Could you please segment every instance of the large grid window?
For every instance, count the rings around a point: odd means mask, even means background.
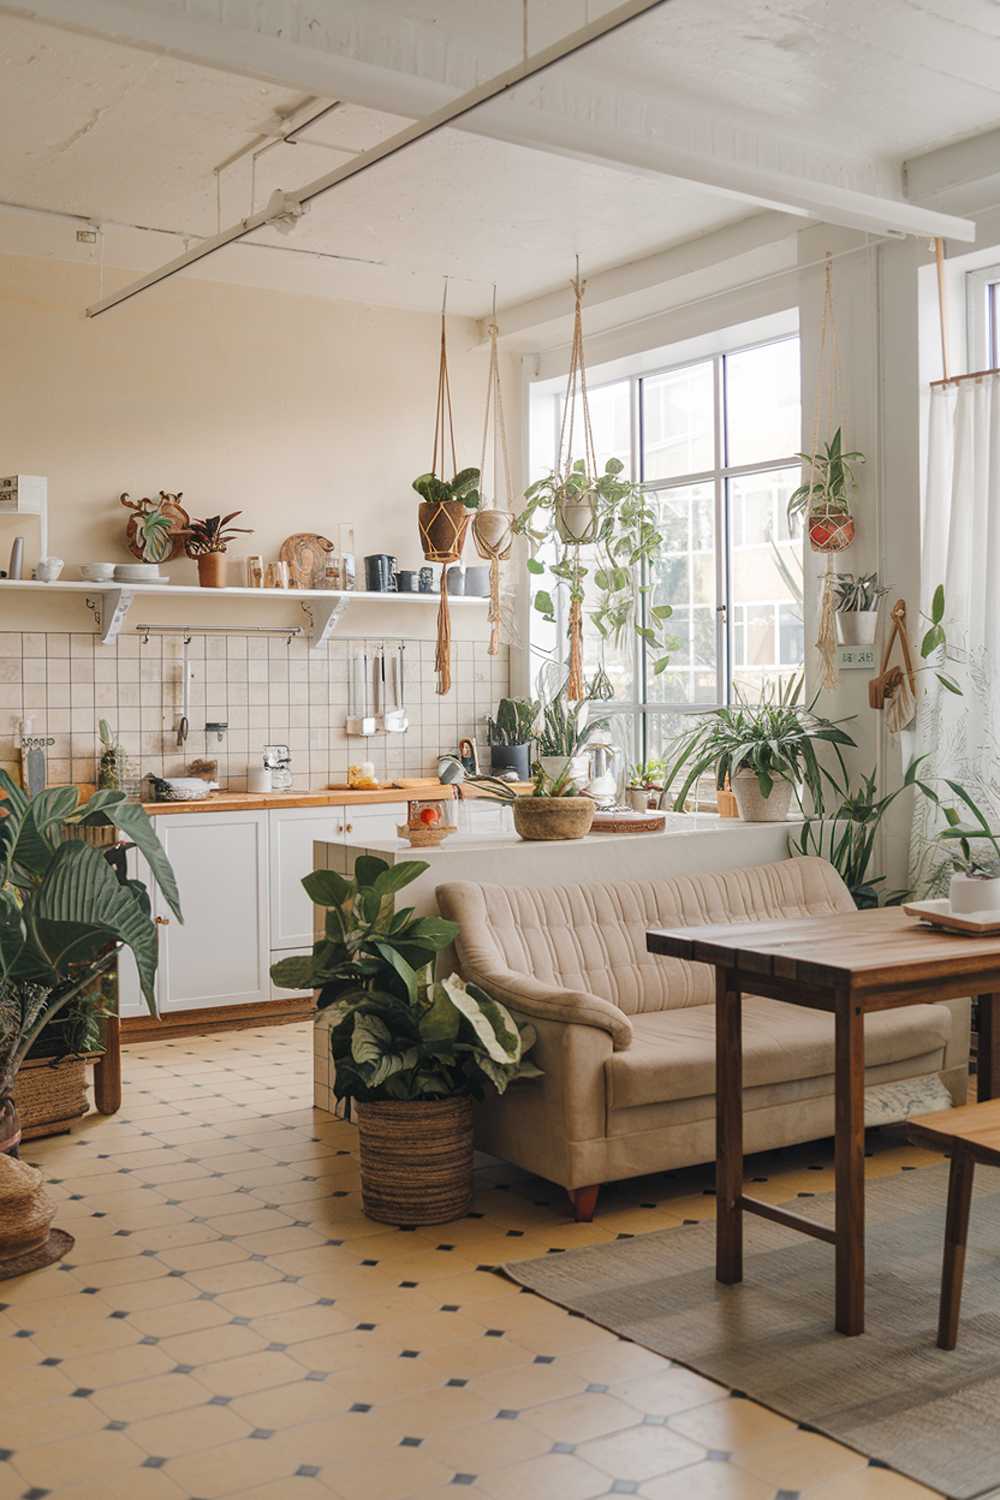
[[[616,455],[645,487],[658,512],[665,545],[642,606],[669,603],[675,612],[667,625],[674,641],[668,668],[657,677],[647,656],[630,640],[617,650],[587,632],[585,668],[589,676],[602,664],[614,685],[619,740],[628,757],[645,760],[659,756],[681,727],[679,713],[729,703],[736,695],[758,698],[765,687],[800,672],[804,658],[802,537],[800,528],[788,528],[787,499],[799,483],[800,411],[799,340],[791,335],[669,369],[597,386],[591,393],[592,422],[599,464]],[[556,632],[532,615],[532,647],[549,654],[564,641],[563,621]],[[563,403],[553,398],[553,432],[557,432]]]

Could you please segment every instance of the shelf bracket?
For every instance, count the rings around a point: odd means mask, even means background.
[[[326,644],[337,627],[346,609],[347,599],[342,595],[335,595],[329,601],[323,600],[300,601],[300,607],[309,620],[309,644],[312,649],[316,649]]]
[[[91,610],[95,620],[101,645],[111,645],[116,642],[135,597],[134,592],[127,588],[114,588],[102,590],[94,596],[88,595],[85,601],[87,608]]]

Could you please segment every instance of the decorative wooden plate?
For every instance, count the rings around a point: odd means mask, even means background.
[[[922,922],[943,930],[970,936],[986,936],[1000,934],[1000,911],[983,911],[971,913],[953,913],[947,898],[906,903],[903,907],[904,912],[918,918]]]
[[[281,544],[278,558],[288,564],[291,587],[303,589],[322,588],[329,555],[334,549],[334,544],[322,535],[311,533],[298,533],[290,536]]]
[[[666,814],[653,812],[647,814],[614,810],[609,812],[595,812],[590,832],[631,833],[662,832],[666,825]]]

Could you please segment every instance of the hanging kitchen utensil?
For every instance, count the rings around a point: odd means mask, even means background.
[[[489,324],[490,354],[480,471],[481,506],[473,518],[472,531],[478,555],[490,562],[490,603],[488,619],[491,629],[488,654],[495,657],[499,651],[501,616],[500,583],[500,563],[511,555],[515,514],[509,508],[513,493],[498,355],[498,325],[496,321],[496,288],[494,284],[492,316]],[[487,460],[492,455],[492,469],[488,471]]]
[[[403,689],[403,653],[405,649],[404,643],[398,641],[395,651],[390,659],[390,674],[393,705],[391,709],[386,706],[384,718],[384,726],[387,733],[405,733],[409,726],[404,704]]]
[[[179,748],[183,747],[187,740],[189,732],[190,710],[190,692],[191,670],[189,655],[191,636],[184,636],[182,645],[181,669],[181,697],[180,714],[177,727],[177,744]]]
[[[891,612],[892,626],[885,643],[879,672],[869,683],[869,703],[874,710],[885,711],[887,728],[894,734],[911,724],[916,714],[916,671],[906,625],[906,605],[904,599],[898,599]],[[894,646],[898,643],[903,665],[890,664]]]
[[[451,629],[448,599],[447,565],[458,562],[462,554],[471,514],[461,499],[422,500],[417,514],[425,561],[442,563],[435,664],[438,694],[445,696],[451,689]],[[434,441],[431,474],[444,480],[446,451],[450,447],[453,477],[458,473],[452,401],[448,368],[446,328],[447,282],[446,277],[442,303],[440,348]]]

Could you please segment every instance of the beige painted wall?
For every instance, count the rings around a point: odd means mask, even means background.
[[[92,321],[82,311],[97,295],[96,273],[67,263],[4,257],[0,261],[0,300],[3,356],[0,365],[0,471],[45,474],[50,482],[50,553],[66,559],[68,578],[81,560],[126,560],[120,491],[153,495],[161,488],[181,491],[196,516],[241,508],[255,535],[238,539],[232,558],[254,551],[274,557],[283,538],[295,530],[325,531],[338,520],[354,522],[357,554],[388,550],[406,567],[421,564],[412,477],[430,467],[439,324],[437,317],[212,283],[181,276]],[[457,318],[449,322],[450,354],[460,465],[479,463],[487,365],[483,351],[472,352],[474,324]],[[295,618],[294,604],[156,600],[156,622],[235,625]],[[92,624],[80,600],[0,594],[0,630],[89,629]],[[358,604],[351,631],[433,635],[434,610]],[[29,568],[38,553],[36,522],[1,518],[0,566],[17,531],[25,535]],[[485,610],[455,610],[455,635],[484,634]],[[168,568],[174,582],[196,582],[194,563],[182,558]],[[509,410],[516,412],[513,361],[504,361]],[[128,275],[113,271],[104,279],[108,290]],[[513,461],[518,464],[518,431],[512,431]]]

